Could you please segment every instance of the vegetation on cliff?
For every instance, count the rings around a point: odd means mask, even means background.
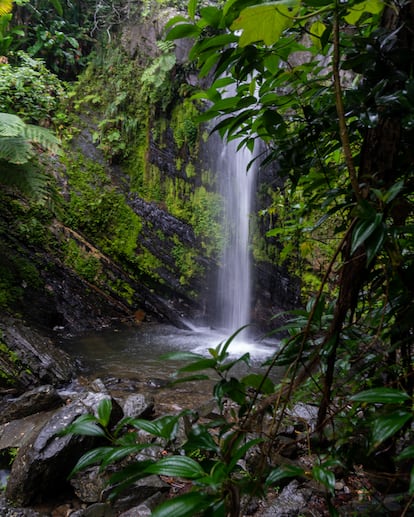
[[[219,202],[208,172],[199,169],[194,153],[200,136],[198,123],[221,116],[217,129],[222,136],[242,139],[244,145],[254,149],[259,139],[267,145],[263,163],[276,162],[285,185],[267,190],[271,203],[261,214],[278,245],[270,249],[272,260],[289,260],[306,281],[303,294],[304,308],[289,315],[284,330],[288,336],[268,367],[283,366],[287,371],[280,385],[271,385],[266,374],[237,380],[231,376],[226,344],[209,351],[211,357],[186,356],[194,361],[181,371],[204,379],[199,371],[211,367],[220,378],[214,393],[221,413],[212,427],[191,421],[184,448],[161,460],[137,465],[112,480],[120,485],[152,473],[188,478],[194,482],[192,491],[164,504],[154,515],[239,514],[241,497],[258,493],[294,476],[314,479],[326,488],[327,506],[335,516],[335,476],[339,470],[353,470],[356,464],[380,471],[387,490],[396,485],[405,498],[405,514],[414,500],[413,401],[414,382],[413,359],[414,258],[413,239],[413,140],[414,100],[412,75],[414,2],[384,4],[378,0],[335,2],[328,0],[286,0],[257,5],[251,0],[230,0],[221,7],[210,5],[199,8],[191,0],[187,15],[172,19],[167,43],[159,32],[153,55],[141,54],[139,46],[121,44],[127,38],[120,30],[117,50],[107,38],[100,41],[95,54],[75,84],[66,90],[60,80],[48,73],[30,75],[47,90],[57,88],[67,92],[67,106],[49,116],[38,98],[20,92],[27,87],[19,80],[7,107],[8,114],[23,117],[28,109],[19,110],[17,98],[30,99],[31,112],[40,116],[21,121],[54,124],[65,143],[67,158],[57,176],[64,213],[57,226],[64,244],[57,254],[90,283],[102,288],[102,267],[109,256],[121,273],[108,291],[129,306],[136,306],[137,285],[171,294],[166,285],[171,274],[179,279],[177,293],[194,297],[193,280],[201,275],[203,264],[194,257],[195,243],[206,258],[215,258],[221,240],[217,224]],[[39,279],[12,252],[8,221],[33,244],[35,238],[53,248],[51,231],[42,232],[44,212],[5,191],[1,232],[8,254],[1,258],[0,302],[8,308],[22,293],[26,281]],[[270,452],[289,405],[302,399],[315,401],[319,407],[315,431],[297,437],[314,459],[310,468],[269,463]],[[71,29],[49,39],[40,23],[35,35],[25,31],[25,52],[44,56],[61,78],[78,73],[85,64]],[[100,461],[105,466],[133,451],[134,433],[107,430],[110,408],[102,407],[99,418],[87,417],[70,430],[108,436],[114,447],[91,452],[78,466]],[[188,224],[197,239],[188,242],[176,231],[171,236],[132,210],[135,195],[158,215],[166,212]],[[171,42],[185,36],[195,40],[190,52],[202,77],[211,74],[214,80],[207,90],[196,94],[186,79],[194,66],[177,62]],[[123,422],[173,443],[179,417],[175,415],[151,423]],[[11,60],[19,33],[6,22],[0,35],[8,56],[0,65],[11,77],[21,72]],[[156,235],[173,262],[155,260],[148,236]],[[118,22],[113,12],[95,18],[106,35]],[[261,462],[252,469],[241,461],[252,448],[261,450]],[[270,415],[270,426],[257,438],[250,437],[264,417]],[[92,142],[94,164],[75,153]],[[232,98],[224,96],[223,88],[231,84],[236,88]],[[269,259],[269,249],[260,242],[256,251]],[[199,116],[200,101],[207,99],[209,108]],[[22,20],[29,16],[21,5],[16,13]],[[228,413],[224,400],[236,403]],[[68,18],[75,32],[82,27]],[[62,17],[55,1],[52,11]]]

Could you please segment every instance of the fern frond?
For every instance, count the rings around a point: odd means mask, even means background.
[[[34,155],[34,151],[29,141],[21,136],[13,136],[9,137],[0,137],[0,159],[7,161],[13,164],[17,164],[18,165],[26,163]]]
[[[0,160],[0,184],[1,184],[10,188],[16,188],[21,192],[39,201],[43,201],[49,199],[49,179],[48,175],[29,162],[23,165],[12,164],[6,161]]]
[[[22,133],[23,129],[24,131],[25,124],[21,118],[15,115],[1,112],[0,115],[0,137],[16,136]]]
[[[28,140],[35,143],[41,145],[44,149],[49,151],[55,154],[60,154],[60,142],[51,131],[45,128],[38,126],[34,125],[26,124],[23,129],[22,135]]]

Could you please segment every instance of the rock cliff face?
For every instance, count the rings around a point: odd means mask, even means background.
[[[198,126],[197,117],[202,107],[190,100],[190,93],[196,82],[194,71],[186,62],[186,48],[181,43],[175,50],[162,48],[163,23],[172,15],[168,10],[144,17],[139,11],[125,21],[113,37],[114,45],[108,50],[100,50],[101,56],[81,78],[77,94],[68,110],[73,116],[71,130],[74,134],[63,163],[52,162],[50,166],[62,196],[62,211],[55,217],[32,214],[23,201],[19,213],[15,213],[16,199],[9,199],[3,205],[0,223],[0,241],[7,254],[0,258],[0,268],[11,272],[16,290],[8,305],[11,310],[25,315],[26,320],[45,327],[71,333],[107,326],[117,322],[151,319],[183,326],[183,318],[208,321],[210,312],[214,310],[210,302],[223,239],[220,224],[223,201],[217,191],[217,173],[211,168],[209,151],[205,145],[206,129]],[[275,311],[293,306],[297,301],[297,287],[286,272],[261,256],[255,263],[256,287],[252,313],[257,324],[264,328]],[[258,191],[263,190],[260,185],[273,183],[278,175],[269,169],[260,173]],[[267,198],[257,195],[256,210],[266,207]],[[263,239],[267,224],[262,221],[256,229]],[[43,227],[41,237],[37,232],[37,225]]]

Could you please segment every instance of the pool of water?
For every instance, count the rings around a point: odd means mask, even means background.
[[[229,337],[226,333],[206,328],[194,328],[190,330],[182,330],[169,325],[151,324],[144,324],[138,327],[119,329],[109,329],[82,335],[63,340],[60,346],[81,364],[80,373],[89,378],[109,378],[128,379],[138,382],[144,392],[155,388],[158,399],[178,400],[181,406],[188,406],[201,401],[211,395],[213,386],[217,379],[212,370],[193,373],[208,373],[210,380],[179,384],[172,388],[165,388],[165,384],[173,378],[179,368],[187,362],[164,359],[164,355],[173,352],[193,352],[207,357],[211,357],[207,349],[216,347],[221,343],[226,341]],[[278,342],[267,342],[242,338],[244,330],[229,346],[230,360],[246,353],[250,354],[250,372],[264,372],[266,368],[261,365],[278,350]],[[247,365],[243,361],[230,371],[233,376],[239,377],[249,372]],[[278,372],[272,372],[272,378],[278,377]]]

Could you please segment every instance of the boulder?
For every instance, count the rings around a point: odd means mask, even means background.
[[[44,385],[35,388],[24,393],[18,397],[14,397],[6,396],[0,403],[0,424],[20,419],[33,414],[54,409],[62,405],[62,400],[53,386],[49,385]]]
[[[92,413],[97,407],[102,398],[108,396],[104,394],[88,392],[82,397],[56,411],[35,437],[19,449],[18,453],[13,463],[11,473],[6,490],[6,497],[16,504],[24,506],[50,497],[50,493],[58,492],[68,487],[67,477],[80,457],[87,451],[99,444],[98,438],[91,436],[84,436],[68,434],[64,435],[58,435],[79,416],[88,412]]]
[[[2,373],[0,380],[0,387],[7,388],[14,388],[18,393],[30,388],[44,384],[61,385],[70,381],[73,375],[75,368],[74,364],[69,355],[53,345],[51,339],[37,331],[29,328],[20,320],[2,315],[0,322],[0,369]]]

